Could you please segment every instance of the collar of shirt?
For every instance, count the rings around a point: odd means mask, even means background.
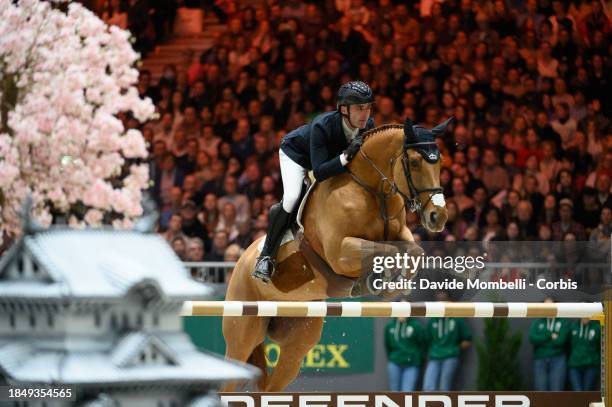
[[[359,130],[358,128],[356,129],[351,129],[346,122],[346,121],[343,117],[341,118],[343,131],[346,138],[349,142],[358,134]]]

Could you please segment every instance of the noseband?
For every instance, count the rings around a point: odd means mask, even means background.
[[[370,158],[365,153],[362,148],[359,151],[362,157],[378,172],[381,177],[377,190],[374,190],[352,172],[347,169],[352,178],[362,187],[381,201],[380,210],[380,215],[384,222],[384,240],[388,240],[389,221],[397,218],[406,207],[412,212],[417,212],[422,220],[423,214],[423,210],[436,194],[443,193],[443,187],[436,187],[419,189],[415,186],[409,164],[407,151],[412,148],[413,149],[423,146],[437,144],[434,142],[419,142],[403,144],[402,152],[389,161],[392,169],[398,157],[402,156],[402,167],[404,175],[408,185],[410,197],[408,196],[399,189],[395,181],[390,180]],[[399,194],[402,198],[404,203],[396,215],[390,217],[387,213],[387,200],[391,198],[394,194]],[[424,205],[421,201],[419,195],[423,193],[428,193],[428,198]],[[384,191],[384,184],[388,184],[390,188],[388,192]]]

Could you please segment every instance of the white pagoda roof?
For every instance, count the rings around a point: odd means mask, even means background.
[[[217,384],[229,381],[250,381],[259,375],[259,370],[252,366],[238,362],[226,360],[220,356],[198,350],[186,334],[182,332],[162,335],[154,335],[137,332],[121,337],[110,352],[47,351],[35,349],[34,345],[23,340],[4,342],[0,342],[0,369],[11,381],[33,383],[57,383],[69,385],[91,385],[100,386],[127,383],[132,385],[173,383],[180,384]],[[156,363],[141,361],[139,355],[148,350],[148,346],[155,346],[160,353]]]
[[[0,297],[8,298],[107,299],[124,297],[130,290],[141,288],[154,288],[162,296],[171,300],[185,300],[210,296],[215,293],[212,288],[193,280],[169,245],[160,235],[135,231],[120,231],[109,229],[67,230],[69,229],[51,229],[25,236],[10,249],[0,260]],[[38,269],[37,278],[21,279],[6,279],[6,273],[25,251],[30,254]]]

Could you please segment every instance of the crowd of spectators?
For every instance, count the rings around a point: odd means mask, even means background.
[[[226,7],[227,31],[216,34],[213,48],[194,59],[184,73],[169,64],[156,84],[148,71],[141,71],[138,91],[154,100],[160,119],[143,126],[143,133],[150,145],[153,192],[162,212],[160,231],[183,259],[192,261],[235,259],[251,242],[267,230],[267,209],[282,196],[277,151],[281,137],[321,112],[335,109],[335,92],[342,83],[355,78],[370,83],[377,99],[373,113],[376,125],[404,122],[405,117],[431,127],[452,114],[457,120],[439,143],[444,159],[440,177],[447,199],[449,218],[444,233],[428,235],[412,216],[410,226],[421,239],[456,240],[604,240],[612,234],[612,146],[610,60],[612,25],[602,1],[462,0],[407,2],[348,0],[310,2],[266,0],[256,7],[237,8],[233,2],[215,2]]]
[[[80,0],[88,7],[92,9],[106,22],[129,30],[134,38],[134,48],[144,57],[153,49],[155,45],[169,38],[172,33],[178,7],[183,4],[183,0]]]

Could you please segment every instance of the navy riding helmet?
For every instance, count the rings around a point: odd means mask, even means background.
[[[337,96],[337,106],[346,105],[373,103],[373,94],[371,88],[365,83],[361,81],[351,81],[344,84],[339,88]]]

